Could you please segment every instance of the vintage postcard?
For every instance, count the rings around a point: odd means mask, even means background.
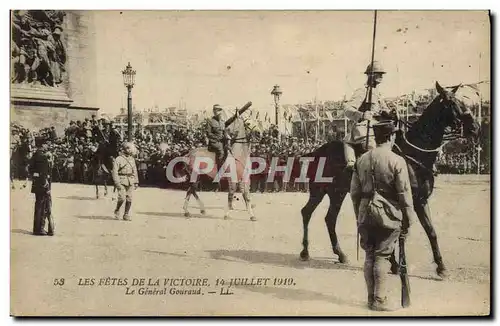
[[[487,316],[491,314],[491,201],[490,11],[135,11],[11,10],[10,128],[11,226],[10,238],[11,316]]]

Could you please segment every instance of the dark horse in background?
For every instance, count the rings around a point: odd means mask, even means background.
[[[116,134],[112,134],[112,131],[108,130],[108,133],[100,132],[97,134],[98,144],[97,150],[93,155],[91,161],[91,166],[93,177],[93,184],[95,185],[96,193],[96,198],[100,199],[99,190],[99,184],[104,184],[104,196],[108,195],[107,183],[112,181],[112,172],[114,160],[118,155],[121,138]]]
[[[436,81],[436,87],[438,94],[427,107],[417,121],[411,125],[406,133],[398,131],[393,151],[404,157],[408,164],[408,168],[412,190],[415,212],[429,239],[432,249],[437,274],[442,277],[447,276],[446,268],[441,255],[435,230],[432,224],[428,201],[433,191],[434,185],[433,167],[439,150],[443,144],[446,128],[458,128],[463,127],[463,136],[477,139],[479,132],[479,126],[471,112],[455,94],[461,85],[455,87],[450,91],[443,88]],[[340,247],[336,232],[337,217],[344,199],[350,188],[351,172],[346,171],[342,141],[333,141],[322,146],[303,157],[313,157],[314,161],[307,172],[310,179],[309,190],[309,200],[301,211],[303,219],[303,249],[299,256],[304,260],[309,260],[308,243],[308,227],[312,214],[323,199],[325,195],[329,195],[330,203],[325,220],[334,253],[338,255],[340,263],[348,263],[348,258]],[[333,182],[327,183],[315,182],[315,166],[321,157],[326,159],[324,171],[324,177],[333,177]],[[397,264],[393,256],[391,260],[391,271],[397,272]],[[398,119],[399,125],[403,122]]]

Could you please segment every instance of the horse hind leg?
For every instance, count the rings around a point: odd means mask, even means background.
[[[200,213],[205,216],[206,212],[204,204],[200,198],[196,190],[197,186],[196,185],[193,189],[192,194],[197,201],[200,207]]]
[[[300,258],[305,261],[310,259],[308,248],[309,241],[308,240],[308,226],[313,213],[317,207],[322,201],[325,194],[321,188],[311,184],[309,193],[309,197],[308,201],[305,206],[301,209],[301,213],[303,220],[303,239],[302,243],[303,245],[303,249],[300,254]]]

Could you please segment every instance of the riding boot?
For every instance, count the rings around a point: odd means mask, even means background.
[[[364,276],[367,288],[368,298],[368,306],[370,310],[373,305],[375,299],[374,294],[374,290],[375,284],[373,268],[374,266],[374,258],[373,254],[366,252],[366,256],[364,266]]]
[[[383,271],[383,265],[387,263],[387,259],[385,257],[375,256],[373,268],[374,290],[374,302],[371,309],[379,311],[387,311],[391,310],[388,305],[386,294],[386,290],[387,276],[385,271]]]
[[[131,201],[126,201],[125,204],[125,211],[123,217],[124,220],[130,221],[131,219],[129,215],[130,210],[132,203]]]

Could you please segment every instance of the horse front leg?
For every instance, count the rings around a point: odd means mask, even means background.
[[[444,264],[440,251],[435,230],[432,224],[431,219],[431,214],[429,206],[427,202],[423,202],[414,199],[414,208],[419,220],[425,231],[429,239],[433,254],[434,261],[437,265],[436,272],[440,277],[445,278],[448,276],[447,269]]]
[[[196,189],[198,188],[199,183],[198,181],[197,185],[193,186],[192,190],[192,194],[197,201],[199,205],[200,209],[200,213],[203,215],[207,214],[206,213],[205,207],[203,202],[201,200],[198,194],[197,193]]]
[[[344,199],[347,193],[343,191],[341,192],[336,192],[334,188],[330,186],[328,193],[330,199],[330,203],[328,211],[325,220],[330,238],[333,251],[338,257],[340,263],[349,263],[348,258],[346,254],[341,250],[336,232],[336,226],[338,215],[342,205]]]
[[[228,182],[228,204],[225,211],[224,215],[224,219],[230,219],[230,215],[229,211],[234,209],[233,206],[233,200],[236,187],[236,183],[232,182]]]
[[[192,216],[188,210],[189,201],[194,188],[194,184],[190,184],[190,185],[187,191],[183,207],[184,212],[184,216],[188,218]]]
[[[243,183],[242,186],[242,190],[243,198],[245,202],[247,210],[250,216],[250,220],[252,221],[256,221],[257,220],[254,213],[253,209],[253,205],[251,204],[250,193],[250,185],[247,183]]]
[[[303,245],[303,249],[300,254],[300,258],[305,261],[310,259],[308,248],[309,241],[308,240],[308,225],[313,213],[317,207],[321,202],[325,194],[321,188],[311,184],[309,193],[309,197],[308,201],[305,206],[301,210],[303,221],[303,239],[302,243]]]

